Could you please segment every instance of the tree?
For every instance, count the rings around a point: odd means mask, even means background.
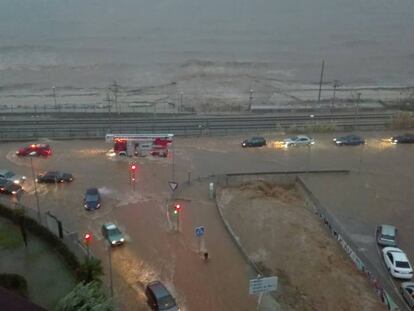
[[[103,269],[100,260],[95,258],[86,258],[84,262],[80,266],[78,272],[78,278],[85,283],[87,283],[95,281],[100,283],[101,282],[100,277],[104,275]]]
[[[60,300],[54,310],[57,311],[114,311],[115,308],[111,300],[106,297],[102,290],[100,283],[95,281],[87,283],[79,283],[70,293]]]

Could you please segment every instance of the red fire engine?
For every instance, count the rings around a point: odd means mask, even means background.
[[[114,143],[113,151],[116,155],[123,156],[144,156],[148,154],[155,156],[163,157],[167,157],[168,153],[168,147],[173,141],[173,134],[107,134],[105,138],[107,143],[111,142]]]

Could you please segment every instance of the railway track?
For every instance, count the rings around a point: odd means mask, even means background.
[[[95,138],[102,137],[107,133],[144,133],[167,132],[182,136],[207,135],[222,135],[234,133],[274,130],[286,130],[294,128],[301,130],[310,129],[321,124],[330,124],[339,129],[363,129],[384,127],[391,123],[393,113],[387,112],[379,113],[361,113],[357,115],[352,113],[322,114],[311,115],[307,114],[240,115],[222,116],[176,116],[153,118],[122,117],[102,118],[90,117],[74,118],[35,119],[31,118],[12,120],[4,117],[0,124],[0,140],[34,139],[42,137],[59,138]]]

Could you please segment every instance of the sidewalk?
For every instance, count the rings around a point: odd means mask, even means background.
[[[42,241],[28,232],[27,231],[28,244],[26,248],[21,235],[20,228],[8,220],[0,217],[0,273],[11,273],[18,274],[24,277],[28,284],[29,300],[49,310],[53,309],[56,303],[69,292],[75,285],[75,279],[62,260]]]

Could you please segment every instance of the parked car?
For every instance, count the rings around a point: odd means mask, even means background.
[[[293,146],[312,145],[315,143],[313,138],[311,138],[305,135],[300,135],[296,136],[293,136],[285,138],[283,142],[284,142],[285,147]]]
[[[338,146],[349,145],[358,145],[365,144],[365,140],[359,136],[354,134],[352,134],[348,135],[339,137],[333,139],[334,143]]]
[[[44,173],[37,175],[36,180],[36,182],[41,183],[55,183],[72,182],[73,178],[72,174],[58,171],[48,171]]]
[[[390,225],[383,224],[383,225],[378,226],[376,232],[377,243],[380,245],[385,246],[397,246],[396,237],[397,233],[397,229],[394,226]]]
[[[0,179],[6,179],[13,182],[17,184],[22,184],[26,179],[26,177],[24,176],[18,175],[12,171],[8,170],[0,170]]]
[[[86,190],[84,198],[84,208],[87,210],[95,210],[100,208],[101,206],[101,199],[99,191],[97,188],[90,188]]]
[[[125,240],[123,235],[122,233],[115,224],[111,223],[107,223],[102,225],[102,233],[105,239],[112,245],[119,245],[123,244]]]
[[[27,146],[16,151],[17,156],[49,156],[52,154],[52,150],[50,146],[47,144],[32,144],[28,146]]]
[[[400,291],[404,299],[411,309],[414,309],[414,282],[402,282],[400,286]]]
[[[165,286],[159,281],[153,281],[146,286],[146,291],[145,291],[147,298],[148,303],[152,310],[175,311],[179,311],[179,309],[174,298]]]
[[[386,247],[382,249],[382,253],[385,264],[388,270],[393,277],[401,279],[411,279],[413,275],[412,267],[405,253],[401,249],[394,247]]]
[[[247,139],[242,142],[242,147],[258,147],[265,146],[266,144],[266,140],[262,137],[253,137],[248,139]]]
[[[4,179],[0,179],[0,193],[2,193],[12,195],[17,195],[21,192],[23,191],[23,190],[22,186],[11,181]]]
[[[412,134],[404,134],[402,135],[394,136],[390,139],[393,144],[399,144],[414,143],[414,135]]]

